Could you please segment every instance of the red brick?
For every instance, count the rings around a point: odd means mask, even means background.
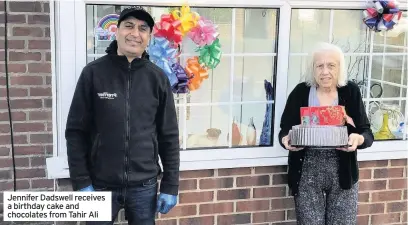
[[[38,143],[52,143],[53,139],[52,134],[30,134],[30,142],[31,144]]]
[[[31,109],[40,108],[42,107],[42,103],[41,99],[13,99],[15,100],[11,100],[11,107],[15,109]]]
[[[31,182],[31,186],[33,189],[36,188],[53,188],[54,186],[54,181],[50,179],[32,179]]]
[[[15,15],[17,14],[9,14],[8,12],[7,19],[8,23],[11,24],[23,24],[27,22],[26,17],[25,15],[21,14]],[[4,13],[0,13],[0,24],[2,24],[4,25],[5,20],[4,15],[5,17]],[[4,29],[3,27],[0,29]]]
[[[270,211],[268,212],[261,212],[253,213],[253,223],[269,222],[273,222],[284,221],[285,219],[285,211]]]
[[[228,169],[219,169],[218,172],[218,176],[227,176],[244,175],[251,174],[251,169],[249,168],[230,168]]]
[[[376,167],[386,167],[388,164],[388,160],[380,160],[378,161],[365,161],[359,162],[359,168],[363,168]]]
[[[36,27],[13,27],[13,36],[21,36],[28,37],[26,36],[35,37],[42,37],[44,36],[44,32],[42,28]]]
[[[286,173],[287,171],[287,167],[285,166],[269,166],[267,167],[259,167],[255,168],[255,173],[258,174],[263,174],[282,173]]]
[[[37,178],[45,177],[45,169],[41,168],[34,168],[32,169],[20,169],[16,170],[16,177],[19,178],[34,178],[39,177]]]
[[[369,194],[368,192],[364,193],[361,193],[361,191],[358,195],[358,202],[361,203],[365,202],[369,202]]]
[[[366,179],[371,179],[371,175],[372,171],[371,169],[362,169],[360,170],[359,171],[359,176],[361,180]]]
[[[10,97],[24,97],[28,96],[28,90],[25,88],[19,88],[11,87],[9,90]],[[0,88],[0,96],[7,96],[7,92],[6,88]]]
[[[0,191],[13,190],[14,183],[12,182],[14,181],[0,181]],[[28,180],[16,180],[16,182],[17,190],[22,189],[27,189],[31,186],[30,185]]]
[[[199,213],[200,215],[211,214],[225,213],[229,213],[234,211],[234,203],[232,202],[224,202],[222,203],[216,203],[204,204],[200,204],[199,209]]]
[[[370,224],[369,223],[369,216],[367,215],[363,215],[365,216],[358,215],[357,218],[357,225],[372,225]]]
[[[49,63],[45,63],[46,62],[42,63],[31,63],[27,65],[28,67],[28,72],[31,73],[51,73],[51,64]]]
[[[43,83],[43,78],[39,76],[12,76],[10,80],[11,85],[42,85]]]
[[[175,219],[171,219],[169,220],[158,220],[156,223],[156,225],[177,225],[177,220]]]
[[[260,211],[269,210],[270,208],[270,201],[268,200],[256,200],[254,201],[240,201],[236,203],[236,210],[237,212],[254,211]]]
[[[252,176],[238,177],[236,181],[237,187],[258,186],[262,186],[271,184],[270,183],[270,176],[268,175],[263,175],[261,176]]]
[[[207,191],[203,192],[195,192],[181,193],[179,202],[182,204],[187,203],[191,203],[206,202],[213,201],[214,197],[214,192],[210,191]]]
[[[48,111],[50,110],[46,111],[30,111],[29,114],[29,120],[44,120],[51,121],[52,119],[52,111]],[[181,181],[180,183],[182,183]]]
[[[26,113],[24,112],[12,112],[12,120],[15,121],[22,121],[26,120]],[[0,121],[7,121],[9,120],[9,116],[8,112],[3,112],[1,113],[0,114]]]
[[[191,179],[187,180],[180,180],[179,183],[179,187],[180,191],[189,190],[196,190],[197,188],[197,180],[195,179]]]
[[[200,189],[208,189],[225,188],[232,188],[233,186],[233,178],[211,178],[209,179],[204,179],[200,180]]]
[[[51,109],[52,107],[52,99],[51,98],[49,99],[43,99],[44,103],[44,107],[47,108]]]
[[[9,156],[10,154],[10,148],[4,147],[0,147],[0,156]]]
[[[386,214],[372,215],[371,218],[371,225],[382,225],[392,223],[398,223],[400,220],[400,214],[398,213],[393,213],[391,214]]]
[[[52,85],[52,78],[53,77],[49,76],[44,77],[46,78],[46,85]]]
[[[28,22],[29,24],[33,24],[37,25],[42,24],[49,25],[50,23],[50,19],[49,15],[28,15]]]
[[[14,144],[27,144],[27,135],[14,135]],[[11,143],[10,140],[10,135],[0,135],[0,145],[7,145]]]
[[[408,213],[406,211],[404,214],[403,212],[401,216],[402,218],[402,222],[405,222],[405,225],[406,225],[407,220],[408,222],[407,217]]]
[[[389,182],[389,189],[406,189],[407,187],[407,182],[408,182],[407,178],[402,178],[404,179],[390,179]]]
[[[284,186],[280,187],[268,187],[254,188],[254,198],[258,198],[273,197],[285,197],[286,195],[286,187]]]
[[[180,177],[181,179],[192,178],[209,177],[215,176],[214,175],[214,170],[200,170],[196,171],[181,171],[180,173]]]
[[[287,184],[288,181],[287,174],[274,174],[272,178],[272,184],[275,185],[283,184]]]
[[[18,155],[31,155],[44,154],[44,150],[43,146],[39,146],[31,145],[29,146],[15,146],[15,154]]]
[[[196,215],[197,213],[197,206],[195,205],[179,205],[175,207],[167,214],[163,214],[162,213],[161,218],[169,218],[176,217],[189,216]]]
[[[46,164],[46,158],[44,157],[30,157],[30,161],[31,161],[30,163],[31,167],[36,167],[45,166]]]
[[[359,184],[359,191],[377,190],[384,190],[386,189],[386,185],[387,181],[385,180],[375,180],[371,181],[361,181]]]
[[[377,202],[392,201],[401,200],[402,193],[399,189],[398,191],[386,191],[376,192],[372,193],[372,198],[371,196],[372,202]]]
[[[295,204],[294,201],[295,200],[291,197],[287,198],[283,198],[273,199],[271,201],[271,208],[272,210],[281,209],[290,209],[294,208]]]
[[[384,213],[385,205],[384,203],[377,203],[373,204],[359,204],[358,207],[358,214],[360,215],[369,214],[373,214]]]
[[[179,225],[199,225],[210,224],[214,224],[214,216],[206,216],[204,217],[198,217],[184,218],[180,218]]]
[[[286,219],[289,220],[296,220],[296,211],[294,210],[286,210],[287,216],[286,214]]]
[[[0,133],[4,133],[3,134],[11,132],[10,131],[10,125],[8,124],[0,124]]]
[[[246,199],[250,198],[250,189],[235,189],[233,190],[218,190],[217,195],[217,200],[227,200],[242,199]]]
[[[29,167],[29,159],[27,158],[15,158],[15,164],[16,168],[23,167]],[[12,158],[0,158],[0,168],[11,168],[13,166],[13,162]],[[1,176],[0,179],[2,179]]]
[[[44,1],[43,8],[43,12],[49,13],[50,12],[49,3],[45,2]]]
[[[403,177],[404,171],[404,169],[402,168],[383,168],[381,169],[375,169],[374,172],[374,178],[388,178]]]
[[[1,179],[5,179],[7,180],[12,178],[12,170],[10,169],[8,170],[0,170],[0,177]]]
[[[42,12],[42,7],[40,2],[22,2],[18,1],[14,2],[10,1],[9,4],[9,10],[12,12]]]
[[[10,51],[9,56],[10,61],[40,61],[42,56],[40,52],[18,52]]]
[[[27,71],[26,64],[17,64],[9,63],[8,66],[8,72],[11,73],[26,73]],[[5,72],[5,64],[0,64],[0,72],[3,73]],[[12,79],[12,76],[11,77]],[[5,85],[5,82],[4,83]]]
[[[52,91],[51,87],[44,87],[46,88],[38,87],[33,87],[31,88],[30,89],[30,96],[52,96]]]
[[[48,40],[29,40],[28,43],[28,48],[31,49],[47,49],[47,50],[51,48],[51,42]],[[48,61],[50,61],[49,59]]]
[[[219,224],[247,224],[251,223],[251,214],[249,213],[245,214],[237,214],[223,215],[219,215],[217,218],[218,225]]]
[[[387,213],[394,212],[406,212],[407,210],[407,202],[405,201],[401,202],[391,202],[387,203]]]
[[[396,160],[391,160],[391,166],[407,166],[408,160],[406,159],[394,159]]]
[[[9,50],[20,50],[25,48],[25,41],[23,40],[8,40],[8,46],[7,46]],[[5,46],[3,45],[5,44],[4,41],[1,41],[0,44],[0,49],[4,49]]]
[[[30,123],[26,122],[24,123],[14,123],[14,128],[15,132],[40,132],[45,130],[45,128],[44,123]]]
[[[46,52],[45,55],[45,61],[50,62],[52,58],[51,55],[51,53],[50,52]]]

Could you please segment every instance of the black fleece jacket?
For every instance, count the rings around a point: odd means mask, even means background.
[[[371,147],[374,139],[373,134],[370,128],[370,123],[367,117],[365,108],[361,96],[360,88],[354,83],[349,81],[346,86],[338,88],[339,105],[345,106],[346,114],[352,118],[356,126],[356,127],[347,124],[348,134],[355,133],[361,134],[364,138],[364,143],[357,148],[360,149]],[[307,107],[310,87],[303,82],[297,85],[289,95],[281,120],[280,126],[279,141],[283,148],[282,138],[287,135],[292,126],[300,124],[300,107]],[[338,153],[340,159],[339,178],[340,186],[344,189],[350,189],[353,184],[357,182],[359,178],[359,174],[357,158],[357,150],[352,152],[347,152],[339,150]],[[288,164],[288,185],[291,189],[292,195],[297,195],[298,189],[298,185],[301,175],[306,149],[298,151],[289,151]]]
[[[92,184],[102,187],[118,188],[128,186],[140,185],[144,181],[161,175],[161,169],[158,162],[160,156],[163,167],[163,175],[160,188],[161,192],[174,195],[178,194],[180,157],[179,156],[179,131],[174,101],[169,81],[161,69],[148,60],[148,55],[144,54],[142,58],[138,58],[129,63],[126,57],[117,55],[117,44],[114,40],[107,50],[108,54],[86,65],[79,78],[70,108],[66,126],[66,137],[69,168],[73,189],[77,190]]]

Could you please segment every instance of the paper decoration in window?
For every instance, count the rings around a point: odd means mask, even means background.
[[[181,94],[196,90],[200,87],[202,82],[209,77],[208,70],[216,68],[220,62],[221,54],[222,56],[221,47],[218,37],[217,26],[210,21],[196,13],[191,11],[189,5],[183,5],[180,10],[174,10],[169,14],[165,14],[161,16],[161,20],[155,24],[153,31],[153,36],[149,45],[148,51],[151,61],[163,69],[169,80],[173,90],[173,93],[177,93]],[[184,37],[189,37],[197,46],[196,52],[199,52],[199,56],[194,56],[190,58],[184,63],[179,63],[179,57],[181,50],[181,43]],[[185,64],[184,68],[181,64]]]
[[[115,33],[117,29],[118,19],[119,19],[119,15],[115,14],[109,14],[105,16],[98,22],[95,32],[95,34],[98,40],[115,40]]]
[[[363,11],[364,17],[363,21],[370,29],[376,32],[387,31],[393,29],[394,25],[398,24],[399,20],[401,19],[402,13],[398,8],[396,1],[387,1],[381,0],[379,1],[375,1],[369,2],[368,8]]]

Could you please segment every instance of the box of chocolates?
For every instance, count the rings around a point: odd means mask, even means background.
[[[346,124],[345,123],[345,117],[346,115],[344,106],[324,106],[320,107],[301,107],[300,111],[302,124],[305,125],[333,125],[337,126]]]

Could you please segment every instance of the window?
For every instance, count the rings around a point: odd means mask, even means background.
[[[200,88],[187,94],[173,94],[176,102],[180,133],[181,150],[189,150],[215,148],[232,148],[258,146],[273,146],[273,137],[274,83],[276,58],[276,38],[278,34],[277,17],[277,9],[214,8],[196,8],[192,7],[191,10],[212,21],[217,25],[223,54],[220,64],[213,70],[209,70],[209,78],[204,81]],[[105,50],[112,40],[108,28],[103,35],[95,35],[97,31],[101,29],[100,24],[108,17],[118,13],[126,6],[110,5],[99,5],[87,4],[86,8],[87,34],[87,63],[105,54]],[[180,61],[184,67],[188,58],[198,55],[195,44],[186,36],[182,43]],[[158,22],[162,14],[166,14],[177,8],[149,6],[145,8]]]
[[[293,8],[291,19],[290,52],[288,83],[287,95],[301,81],[308,66],[306,59],[308,53],[313,45],[321,41],[330,42],[336,44],[345,52],[346,68],[349,80],[353,80],[359,85],[376,141],[385,140],[406,140],[404,133],[404,124],[406,124],[407,112],[407,54],[408,50],[406,32],[375,33],[368,30],[365,24],[361,23],[361,10],[294,9]]]
[[[403,25],[385,35],[367,30],[361,20],[364,3],[357,1],[338,1],[334,0],[316,1],[277,1],[255,0],[234,2],[222,0],[205,2],[196,0],[190,0],[191,9],[212,20],[218,27],[223,54],[221,62],[210,74],[199,89],[188,94],[175,94],[180,133],[181,153],[181,170],[242,167],[274,165],[283,165],[287,163],[287,151],[282,149],[278,143],[279,122],[286,102],[286,97],[301,80],[306,70],[306,58],[310,48],[318,41],[327,41],[337,44],[345,51],[348,76],[359,84],[374,133],[384,127],[383,119],[387,117],[389,131],[377,137],[372,147],[359,152],[359,160],[393,159],[406,157],[408,128],[401,132],[401,122],[407,123],[408,114],[407,93],[408,80],[407,51],[407,26]],[[81,0],[77,1],[57,1],[50,5],[51,13],[55,13],[55,25],[51,30],[55,35],[56,50],[55,55],[55,94],[54,121],[57,126],[54,142],[54,157],[47,160],[50,179],[68,177],[68,169],[64,134],[67,114],[78,77],[84,66],[104,54],[110,40],[101,40],[95,34],[95,29],[102,17],[120,12],[123,6],[138,4],[133,1],[127,0],[120,1],[120,5],[116,1]],[[176,7],[163,0],[156,0],[148,2],[140,2],[157,20],[163,14]],[[181,63],[185,63],[186,59],[195,55],[195,45],[186,38],[182,45]],[[269,86],[268,96],[264,85]],[[400,5],[401,9],[406,10],[406,6]],[[404,11],[405,22],[407,14]]]

